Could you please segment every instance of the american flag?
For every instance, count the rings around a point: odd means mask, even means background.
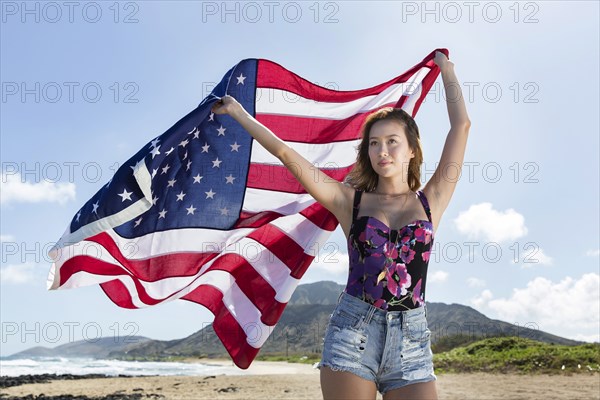
[[[244,59],[228,71],[212,92],[191,112],[162,134],[153,139],[119,168],[110,181],[79,209],[61,238],[50,252],[53,262],[48,278],[48,290],[64,289],[98,284],[117,306],[135,309],[177,299],[195,302],[209,309],[214,315],[213,328],[237,366],[243,369],[248,368],[271,333],[305,272],[338,223],[335,216],[313,199],[279,160],[268,152],[230,116],[212,114],[210,109],[217,100],[227,94],[237,99],[249,113],[331,178],[342,181],[354,164],[361,125],[369,113],[386,106],[401,107],[414,117],[439,73],[432,51],[424,60],[396,78],[367,89],[350,91],[336,91],[316,85],[267,59]]]

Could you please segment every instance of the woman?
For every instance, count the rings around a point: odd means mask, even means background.
[[[317,168],[318,180],[311,172],[314,166],[252,117],[230,96],[224,97],[211,108],[215,114],[230,114],[266,149],[285,164],[312,197],[336,216],[348,240],[350,272],[346,288],[340,296],[325,334],[323,356],[319,366],[324,399],[375,399],[377,390],[381,392],[384,400],[399,399],[437,399],[437,394],[424,297],[428,261],[435,231],[450,200],[457,182],[456,176],[446,177],[449,167],[459,175],[464,156],[470,123],[452,63],[440,52],[436,52],[434,61],[440,68],[445,90],[451,126],[437,170],[421,191],[420,189],[420,167],[423,159],[418,128],[412,117],[402,110],[390,108],[379,110],[368,116],[362,128],[362,138],[355,166],[343,183],[332,179]]]

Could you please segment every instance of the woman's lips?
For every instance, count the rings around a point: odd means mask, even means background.
[[[391,162],[382,162],[378,163],[378,165],[383,166],[391,164]]]

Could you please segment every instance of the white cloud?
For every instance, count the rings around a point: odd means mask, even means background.
[[[596,343],[600,342],[600,334],[596,333],[597,334],[586,335],[582,334],[578,334],[569,338],[580,341],[591,342],[596,342]]]
[[[485,287],[486,283],[484,280],[474,277],[469,277],[467,280],[467,285],[470,287]]]
[[[493,298],[493,294],[490,290],[486,289],[478,296],[472,299],[471,298],[471,302],[476,308],[480,308],[483,307]]]
[[[0,242],[11,242],[15,240],[15,237],[11,235],[0,235]]]
[[[60,183],[43,180],[37,183],[32,183],[24,181],[19,174],[8,174],[2,173],[0,185],[0,204],[4,205],[12,202],[21,203],[27,202],[31,203],[46,202],[63,204],[70,200],[75,199],[75,183]]]
[[[524,223],[524,216],[511,209],[501,212],[492,208],[492,204],[488,202],[473,205],[466,211],[460,212],[458,216],[454,221],[457,230],[472,239],[478,239],[483,238],[489,241],[496,242],[501,242],[513,240],[523,236],[527,234],[527,229]]]
[[[523,268],[532,267],[539,265],[553,265],[553,259],[545,254],[542,248],[536,246],[534,247],[529,247],[523,252],[522,265]]]
[[[588,250],[585,254],[587,256],[593,257],[597,257],[600,256],[600,249],[596,249],[592,250]]]
[[[593,273],[586,273],[577,280],[567,277],[557,283],[542,277],[537,277],[528,283],[525,288],[515,288],[510,298],[494,298],[490,290],[485,290],[478,296],[472,299],[471,303],[478,308],[485,308],[493,312],[498,318],[511,323],[517,321],[525,321],[537,324],[541,330],[554,329],[562,330],[561,334],[571,337],[585,330],[600,332],[600,275]]]
[[[5,266],[0,269],[0,282],[3,284],[22,284],[32,282],[36,279],[35,275],[35,271],[36,265],[32,263],[28,262],[23,264],[13,264]]]
[[[447,280],[449,274],[448,273],[444,271],[439,270],[429,274],[428,281],[431,282],[443,282]]]

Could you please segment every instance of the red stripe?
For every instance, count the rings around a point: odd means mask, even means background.
[[[117,280],[107,282],[99,284],[105,293],[113,303],[120,307],[124,308],[133,309],[139,308],[135,306],[129,292],[125,286],[121,281]]]
[[[267,127],[280,138],[285,141],[306,143],[323,144],[354,140],[361,137],[360,129],[368,113],[357,114],[349,118],[338,120],[270,114],[256,113],[256,119]],[[322,132],[318,135],[310,135],[316,131]]]
[[[428,66],[426,59],[401,75],[378,85],[365,89],[350,91],[338,91],[320,86],[315,84],[286,69],[280,65],[269,60],[261,59],[258,62],[258,69],[256,81],[257,88],[267,88],[283,90],[293,93],[305,98],[321,102],[350,102],[368,96],[373,96],[380,93],[388,87],[394,84],[407,82],[421,67]]]
[[[253,347],[248,344],[248,339],[244,330],[237,322],[222,302],[223,295],[219,290],[209,285],[201,285],[192,292],[181,298],[199,304],[209,309],[215,317],[212,325],[215,332],[219,338],[237,366],[242,369],[247,369],[258,353],[259,349]],[[252,336],[257,338],[256,326],[246,327]],[[258,334],[268,335],[270,332],[259,332]]]
[[[271,211],[267,211],[256,213],[250,213],[245,211],[241,211],[240,216],[237,222],[233,225],[232,229],[245,228],[257,228],[269,222],[278,218],[284,214]]]
[[[299,194],[307,193],[305,189],[289,170],[285,166],[251,163],[249,169],[247,180],[247,187],[251,188],[268,190],[276,192],[283,192]],[[320,168],[326,175],[339,182],[343,181],[351,170],[354,164],[344,167],[335,168],[335,164],[331,164],[331,168]],[[315,170],[302,171],[302,173],[306,173],[310,174],[314,177],[317,171],[315,165]]]

